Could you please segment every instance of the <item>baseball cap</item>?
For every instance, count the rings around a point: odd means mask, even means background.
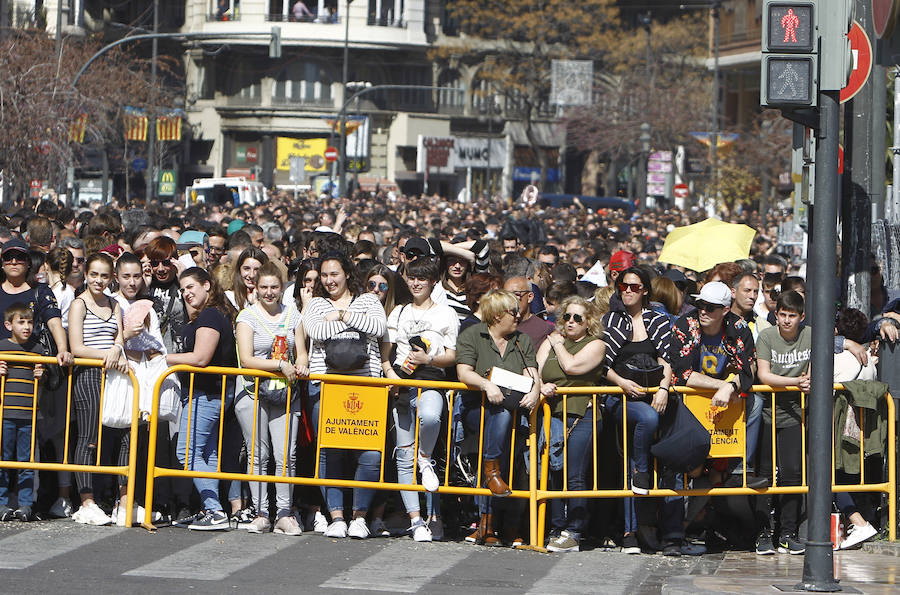
[[[622,271],[630,268],[633,264],[635,259],[634,254],[628,251],[621,250],[611,255],[609,262],[609,269],[612,271]]]
[[[420,237],[415,237],[408,239],[403,250],[409,259],[411,253],[417,253],[415,257],[432,254],[433,252],[428,241]]]
[[[193,230],[189,230],[182,233],[177,243],[177,249],[182,250],[186,250],[195,246],[203,246],[209,242],[209,237],[207,233]]]
[[[227,229],[227,233],[229,236],[241,229],[247,224],[244,221],[239,219],[235,219],[228,223]]]
[[[731,289],[724,283],[719,281],[715,281],[706,284],[702,287],[700,292],[692,295],[696,302],[705,302],[711,304],[727,307],[731,305],[732,298]]]
[[[18,238],[12,238],[3,244],[2,251],[0,254],[4,255],[12,251],[20,251],[27,254],[29,251],[28,245],[22,240]]]

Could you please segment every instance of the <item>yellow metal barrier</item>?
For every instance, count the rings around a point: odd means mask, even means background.
[[[336,448],[332,446],[321,446],[323,431],[326,426],[325,409],[320,410],[316,449],[316,468],[313,477],[288,476],[285,462],[279,475],[222,472],[220,456],[217,471],[200,471],[189,469],[187,463],[190,444],[186,444],[185,466],[181,470],[156,466],[156,444],[160,388],[166,376],[176,373],[189,374],[187,383],[189,398],[187,406],[191,410],[195,374],[222,376],[222,408],[219,421],[219,451],[222,443],[226,383],[226,379],[240,376],[253,378],[253,392],[258,396],[260,379],[284,378],[271,372],[242,368],[210,367],[203,368],[176,364],[158,379],[154,391],[149,433],[150,437],[145,508],[146,515],[142,526],[149,530],[156,530],[151,521],[151,516],[155,479],[162,477],[178,477],[201,478],[347,488],[364,488],[397,491],[426,491],[413,474],[413,484],[387,483],[383,481],[385,458],[385,436],[381,436],[378,450],[381,454],[380,480],[376,482],[325,478],[319,477],[318,461],[321,448]],[[392,386],[419,388],[419,398],[423,389],[432,388],[451,392],[448,409],[451,413],[459,391],[479,389],[457,382],[452,382],[375,378],[326,374],[322,375],[312,374],[307,380],[323,382],[322,402],[327,397],[328,387],[353,387],[361,390],[365,387],[387,388]],[[486,488],[449,485],[450,476],[448,459],[441,485],[437,493],[474,496],[490,496],[491,492]],[[483,484],[481,458],[483,446],[484,414],[482,409],[481,426],[479,433],[479,461],[475,480],[478,487]],[[536,457],[536,407],[531,416],[529,441],[531,458]],[[533,496],[535,489],[530,486],[529,490],[513,490],[509,497],[528,499],[536,506]],[[452,424],[447,425],[447,447],[449,452],[453,443]],[[515,422],[511,439],[510,457],[515,450]],[[259,402],[257,398],[254,405],[254,431]],[[179,429],[190,434],[190,412],[187,419],[188,427]],[[418,423],[413,448],[418,450]],[[255,443],[248,446],[252,462]],[[531,543],[535,542],[537,536],[532,525]],[[508,483],[512,486],[513,472],[511,465]],[[290,397],[285,408],[291,408]],[[359,398],[348,394],[347,399]],[[288,414],[286,424],[291,422]],[[354,448],[348,445],[339,448]],[[530,480],[535,480],[532,472]],[[252,442],[256,442],[254,433]]]
[[[25,462],[0,460],[0,468],[107,474],[126,477],[127,493],[125,503],[126,527],[132,525],[137,455],[137,433],[140,422],[139,399],[139,385],[133,373],[129,372],[133,390],[133,402],[128,465],[101,465],[101,450],[100,446],[103,430],[101,420],[97,419],[98,429],[98,440],[95,465],[74,464],[69,462],[69,441],[71,434],[72,395],[73,377],[71,373],[66,376],[66,396],[64,452],[60,463],[41,462],[35,460],[36,425],[38,409],[38,382],[35,386],[34,407],[30,408],[32,421],[31,459]],[[53,357],[2,353],[0,360],[8,363],[43,364],[57,364],[57,359]],[[0,378],[0,419],[2,419],[4,410],[14,408],[6,406],[5,376]],[[74,365],[88,367],[103,367],[103,361],[98,359],[75,358]],[[103,403],[106,397],[103,385],[105,384],[105,370],[101,372],[101,384],[100,411],[102,417]],[[0,424],[0,437],[2,437],[2,424]]]
[[[548,490],[546,486],[549,473],[546,447],[542,455],[544,464],[541,465],[540,490],[535,487],[537,479],[532,472],[531,484],[532,488],[531,503],[532,515],[537,512],[537,518],[532,516],[532,546],[540,550],[544,538],[547,500],[563,498],[608,498],[631,497],[758,495],[771,494],[806,494],[809,490],[806,480],[806,438],[805,394],[801,393],[802,419],[802,485],[790,486],[778,486],[776,477],[771,487],[755,489],[746,486],[746,451],[742,449],[743,474],[741,487],[717,487],[702,489],[679,489],[659,488],[657,472],[654,468],[652,487],[645,496],[634,494],[628,485],[628,435],[627,407],[622,408],[622,422],[620,426],[623,449],[624,470],[621,489],[597,489],[597,438],[596,423],[593,428],[593,489],[570,491],[564,482],[563,490]],[[890,520],[889,537],[893,542],[896,538],[896,431],[893,399],[889,393],[885,396],[887,407],[888,439],[887,443],[888,481],[866,484],[864,459],[865,447],[864,417],[860,414],[860,484],[834,484],[834,449],[832,445],[832,491],[837,492],[879,492],[887,494]],[[592,395],[592,405],[596,408],[598,395],[622,395],[623,391],[617,387],[560,387],[557,394],[563,399],[563,416],[565,420],[567,398],[572,395]],[[794,387],[775,388],[765,385],[755,385],[750,392],[771,393],[773,426],[775,422],[774,402],[776,393],[800,391]],[[550,443],[550,406],[546,399],[541,403],[545,444]],[[685,395],[713,396],[714,391],[675,387],[676,391]],[[563,447],[563,481],[567,482],[568,448],[568,435],[564,432]],[[773,430],[772,435],[772,470],[777,468],[775,434]],[[834,390],[842,390],[844,385],[834,384]],[[537,453],[531,452],[533,466]],[[647,390],[650,395],[655,391],[655,387]]]

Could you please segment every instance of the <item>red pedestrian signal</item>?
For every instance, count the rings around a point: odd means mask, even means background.
[[[764,51],[795,52],[813,52],[815,37],[814,5],[810,3],[772,3],[767,5],[768,15],[768,29],[765,40],[766,44]]]

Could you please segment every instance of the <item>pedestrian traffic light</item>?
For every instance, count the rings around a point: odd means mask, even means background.
[[[818,51],[818,37],[816,23],[817,4],[813,2],[789,2],[782,0],[764,0],[763,15],[761,89],[761,105],[765,107],[811,107],[817,105]]]
[[[828,2],[818,2],[818,18],[817,22],[820,41],[819,63],[820,67],[819,88],[825,91],[839,91],[846,86],[853,67],[852,56],[848,34],[852,26],[854,17],[854,0],[837,0]]]
[[[271,36],[269,50],[269,58],[281,58],[281,29],[278,25],[271,28]]]

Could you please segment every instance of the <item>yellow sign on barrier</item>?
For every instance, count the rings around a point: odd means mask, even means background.
[[[335,448],[369,450],[379,450],[383,448],[387,427],[386,423],[388,396],[388,387],[368,386],[354,386],[322,383],[320,422],[321,427],[320,444],[321,448]]]
[[[711,443],[709,458],[743,457],[746,442],[745,425],[745,403],[743,398],[730,403],[728,407],[713,410],[710,405],[711,400],[708,396],[683,394],[684,403],[710,433]]]

